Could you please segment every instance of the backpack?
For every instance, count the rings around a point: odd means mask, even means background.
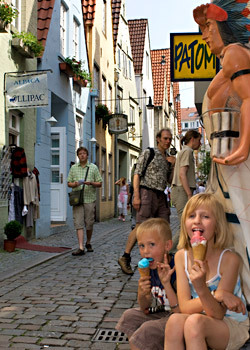
[[[150,154],[146,164],[142,171],[141,176],[142,179],[145,175],[147,169],[149,165],[153,159],[155,154],[154,148],[148,147],[149,148],[146,148],[150,150]]]

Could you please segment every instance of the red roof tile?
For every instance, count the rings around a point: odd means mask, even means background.
[[[134,65],[135,74],[142,74],[143,60],[145,41],[146,29],[148,25],[148,20],[146,19],[137,19],[133,20],[128,20],[129,32],[130,36],[130,40]]]
[[[119,25],[120,14],[121,8],[121,0],[112,0],[112,12],[113,30],[113,35],[114,47],[114,51],[116,48],[117,40]]]
[[[94,25],[95,13],[96,0],[82,0],[82,4],[83,14],[84,24],[85,26],[89,25],[92,26]]]
[[[181,108],[181,118],[182,122],[184,120],[188,120],[196,118],[198,118],[199,115],[197,111],[196,107],[189,107],[187,108]],[[190,116],[190,114],[194,113],[192,114],[195,114]]]
[[[38,0],[37,3],[37,37],[38,39],[43,45],[45,48],[48,33],[52,16],[55,0]]]
[[[157,106],[163,106],[164,101],[165,89],[166,84],[167,84],[167,88],[168,100],[170,99],[170,49],[160,49],[156,50],[151,50],[152,73],[153,75],[154,98],[154,105]],[[166,64],[162,66],[161,62],[163,58],[163,55],[166,62]]]

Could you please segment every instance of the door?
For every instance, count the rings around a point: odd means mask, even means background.
[[[66,212],[67,202],[68,198],[66,198],[67,179],[66,168],[66,132],[65,127],[51,127],[51,150],[50,148],[51,155],[50,160],[51,158],[51,180],[51,191],[50,195],[51,201],[51,221],[56,222],[62,222],[66,221]]]

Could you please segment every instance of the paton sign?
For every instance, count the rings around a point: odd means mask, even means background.
[[[47,76],[47,72],[40,72],[34,73],[7,73],[5,82],[6,88],[6,106],[8,109],[21,108],[31,108],[43,106],[48,105],[48,99]]]
[[[212,54],[209,48],[202,38],[201,33],[170,33],[170,43],[171,65],[171,81],[188,81],[207,80],[211,80],[216,75],[219,70],[219,61],[214,54]]]

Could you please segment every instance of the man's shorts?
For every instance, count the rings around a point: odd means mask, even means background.
[[[76,230],[85,228],[84,227],[85,225],[87,231],[88,230],[92,230],[93,228],[95,217],[95,202],[91,203],[86,203],[82,205],[78,206],[73,206],[73,212],[74,226]]]
[[[171,314],[171,312],[162,312],[151,314],[144,314],[138,307],[133,309],[129,309],[124,312],[115,328],[120,331],[124,333],[128,336],[130,342],[138,348],[145,350],[164,350],[164,338],[166,322]]]
[[[170,210],[167,205],[167,202],[165,193],[160,191],[156,191],[140,187],[140,200],[141,202],[140,209],[137,211],[136,220],[137,223],[141,223],[145,221],[150,218],[163,218],[170,222]]]

